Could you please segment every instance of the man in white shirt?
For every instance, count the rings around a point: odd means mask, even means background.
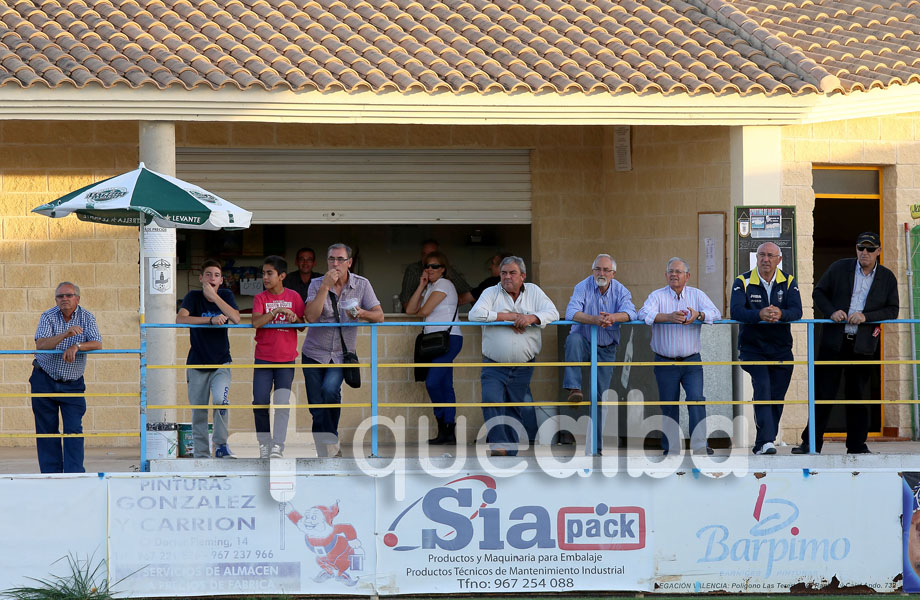
[[[700,323],[710,323],[721,318],[721,313],[703,291],[686,285],[690,277],[690,265],[681,258],[674,257],[669,260],[666,272],[668,285],[651,293],[638,313],[638,319],[652,326],[651,348],[655,355],[655,361],[668,363],[701,362]],[[665,418],[661,444],[665,454],[670,453],[669,439],[681,440],[678,426],[680,387],[685,391],[688,411],[692,451],[696,453],[710,455],[714,453],[707,443],[705,422],[706,411],[703,393],[703,368],[697,364],[672,364],[654,367],[660,402],[675,403],[660,407]]]
[[[511,322],[511,326],[483,326],[482,341],[483,362],[520,363],[533,362],[542,345],[542,328],[560,318],[557,309],[543,291],[535,284],[525,283],[526,269],[523,259],[512,255],[501,262],[500,284],[485,289],[469,313],[469,321],[490,322],[498,321]],[[523,424],[526,410],[519,406],[508,406],[504,403],[524,403],[534,366],[491,366],[481,370],[482,401],[495,406],[483,407],[483,416],[487,423],[494,418],[500,419],[501,424],[491,426],[488,439],[492,445],[491,456],[513,456],[517,454],[518,434],[507,424],[515,420]]]

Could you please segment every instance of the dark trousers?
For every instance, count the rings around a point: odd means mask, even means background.
[[[742,365],[742,369],[751,375],[753,390],[753,400],[783,400],[788,389],[794,369],[794,365]],[[758,450],[766,443],[774,443],[777,436],[779,424],[783,411],[783,404],[754,404],[754,413],[756,433],[754,450]],[[744,361],[794,360],[791,350],[786,352],[770,355],[744,351],[740,353],[740,359]]]
[[[873,365],[851,364],[853,365],[823,365],[815,367],[815,400],[835,400],[842,376],[844,380],[845,399],[849,401],[868,398],[869,386],[873,372],[877,367]],[[848,402],[845,406],[846,426],[846,450],[852,453],[864,452],[869,449],[866,445],[870,421],[870,407],[866,404],[852,404]],[[857,354],[853,352],[854,341],[845,336],[839,352],[821,351],[817,360],[863,361],[879,359],[880,351],[876,351],[875,355]],[[816,452],[821,451],[828,419],[834,404],[815,404],[815,427]],[[802,432],[802,443],[808,445],[810,422]]]
[[[441,407],[437,404],[446,403],[456,404],[456,398],[453,383],[453,368],[429,368],[425,381],[427,392],[434,406],[433,410],[435,417],[449,423],[455,423],[456,406]],[[462,349],[463,337],[458,335],[449,335],[449,351],[445,354],[431,360],[432,363],[452,363]]]
[[[691,449],[706,448],[707,442],[705,421],[706,415],[706,405],[700,404],[706,400],[703,394],[703,369],[701,365],[664,365],[653,367],[659,392],[659,400],[665,402],[677,402],[680,398],[680,386],[685,390],[690,430]],[[665,418],[664,426],[666,430],[662,432],[661,444],[663,450],[670,450],[668,438],[670,434],[680,441],[679,420],[679,404],[661,405],[662,414]],[[682,359],[688,362],[701,362],[701,357],[698,353]],[[656,354],[654,362],[671,362],[675,359]]]
[[[303,368],[308,403],[320,405],[325,404],[341,404],[341,388],[344,378],[344,370],[340,367],[319,368]],[[312,429],[313,434],[333,434],[324,436],[314,436],[319,443],[330,444],[336,443],[341,412],[340,408],[321,408],[309,408],[313,420]],[[302,355],[302,364],[320,364],[319,362]]]
[[[534,408],[526,406],[507,406],[506,403],[519,403],[527,401],[530,382],[534,371],[534,367],[482,367],[481,375],[482,402],[490,404],[482,409],[484,419],[487,423],[494,418],[498,419],[490,424],[487,436],[488,441],[497,449],[504,449],[514,456],[517,452],[518,434],[509,424],[516,421],[523,425],[529,421],[535,423]],[[483,363],[497,362],[484,356]]]
[[[85,397],[32,397],[32,404],[36,433],[41,434],[59,434],[59,412],[65,434],[83,434],[82,419],[86,410]],[[42,473],[84,473],[84,438],[37,438],[36,443],[39,466]],[[51,393],[85,393],[84,378],[63,382],[54,380],[38,367],[34,367],[30,380],[32,394]]]
[[[253,409],[254,422],[259,445],[277,444],[283,448],[285,442],[290,412],[290,408],[278,408],[279,405],[289,405],[294,374],[294,368],[271,368],[269,369],[255,369],[253,373],[253,406],[269,405],[274,387],[275,424],[273,436],[268,408]],[[254,359],[255,364],[292,364],[294,363],[274,363],[260,359]]]

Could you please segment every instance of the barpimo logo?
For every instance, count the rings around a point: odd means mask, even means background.
[[[465,549],[474,542],[480,550],[501,550],[507,546],[519,550],[557,548],[570,551],[583,550],[625,551],[643,549],[646,543],[646,524],[645,509],[635,506],[612,506],[602,503],[592,506],[570,506],[559,508],[554,517],[545,506],[528,504],[510,507],[498,504],[499,494],[495,479],[485,475],[475,475],[457,479],[430,490],[414,501],[391,522],[383,539],[384,545],[396,551],[428,550],[439,549],[453,551]],[[424,523],[420,530],[416,528],[419,521]]]

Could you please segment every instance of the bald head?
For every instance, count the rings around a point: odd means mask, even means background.
[[[758,272],[761,278],[769,282],[773,279],[777,268],[782,259],[782,251],[774,242],[765,242],[758,247],[756,256]]]

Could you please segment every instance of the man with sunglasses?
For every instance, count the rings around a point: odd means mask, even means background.
[[[35,354],[30,382],[32,394],[79,394],[85,392],[84,373],[86,362],[86,351],[102,349],[102,340],[94,316],[88,311],[79,306],[80,289],[72,282],[61,282],[55,290],[56,307],[46,311],[41,315],[35,336],[36,350],[55,350],[59,353]],[[86,409],[85,398],[81,396],[61,397],[45,397],[33,396],[32,406],[37,434],[59,434],[59,412],[64,434],[82,434],[82,419]],[[84,473],[84,441],[82,437],[64,438],[37,438],[36,443],[39,465],[42,473]]]
[[[628,289],[615,279],[616,263],[609,254],[598,254],[592,265],[592,274],[576,285],[566,309],[565,319],[576,321],[566,338],[565,347],[565,362],[589,362],[591,354],[591,327],[597,325],[597,362],[614,362],[620,337],[619,323],[636,319],[637,312]],[[582,402],[585,398],[582,388],[583,372],[589,369],[575,366],[565,367],[563,385],[568,393],[567,400],[571,402]],[[597,401],[604,400],[603,393],[609,389],[614,367],[610,366],[597,366]],[[599,410],[599,419],[594,430],[598,435],[598,450],[602,448],[602,430],[608,407],[602,406]],[[578,407],[573,417],[590,412],[590,407]],[[586,442],[590,447],[591,431]]]
[[[844,382],[845,400],[850,401],[870,398],[869,386],[874,366],[857,364],[862,361],[879,360],[881,327],[873,322],[898,318],[899,300],[896,275],[879,263],[881,247],[879,234],[872,232],[862,232],[856,239],[856,258],[838,260],[829,267],[814,288],[813,297],[815,309],[837,324],[821,324],[821,341],[816,359],[820,361],[848,361],[856,364],[816,366],[815,400],[836,400],[842,377]],[[846,447],[848,455],[871,453],[866,444],[870,420],[869,405],[851,403],[845,405],[846,415]],[[809,427],[815,427],[816,452],[821,452],[827,420],[834,405],[818,403],[815,408],[815,421],[807,426],[802,433],[802,444],[792,449],[793,454],[809,453]]]
[[[782,260],[782,251],[776,243],[766,242],[758,247],[756,253],[757,268],[736,277],[732,290],[730,305],[732,319],[742,322],[738,336],[739,358],[743,361],[792,361],[794,357],[792,352],[793,340],[788,322],[800,319],[802,315],[801,297],[795,277],[777,268]],[[744,364],[741,368],[751,376],[754,401],[783,401],[793,374],[793,364],[763,365]],[[776,455],[775,442],[784,405],[780,404],[756,404],[753,410],[755,419],[756,435],[752,451],[756,455]]]

